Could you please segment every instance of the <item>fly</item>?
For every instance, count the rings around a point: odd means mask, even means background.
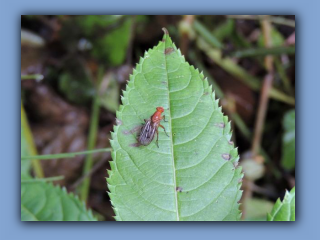
[[[142,127],[139,135],[138,140],[139,145],[143,145],[146,146],[150,144],[154,138],[156,132],[157,136],[157,137],[156,144],[159,149],[158,140],[158,128],[160,127],[164,129],[165,134],[169,137],[164,127],[160,123],[162,119],[165,121],[165,115],[162,117],[161,115],[164,111],[163,107],[158,107],[157,106],[156,111],[150,118],[151,119],[144,119],[145,123]]]

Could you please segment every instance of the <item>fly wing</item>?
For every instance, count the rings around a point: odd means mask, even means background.
[[[156,129],[154,125],[155,124],[152,124],[151,120],[147,120],[145,124],[143,126],[140,133],[138,140],[139,143],[146,146],[150,144],[153,139],[155,135]]]

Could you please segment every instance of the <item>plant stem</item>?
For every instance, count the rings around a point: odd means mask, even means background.
[[[64,176],[54,176],[56,177],[40,178],[41,179],[36,178],[24,180],[21,180],[21,183],[30,183],[41,182],[56,181],[64,179]]]
[[[280,59],[278,58],[274,58],[274,61],[276,69],[282,81],[284,88],[289,94],[293,95],[293,90],[291,86],[290,81],[287,75],[284,67],[281,63]]]
[[[219,49],[223,48],[223,44],[206,28],[203,24],[196,20],[195,20],[193,24],[194,29],[211,45],[216,48],[220,48]]]
[[[32,75],[21,75],[21,80],[28,80],[32,79],[38,81],[40,81],[45,77],[41,74],[34,74]]]
[[[132,48],[134,36],[136,24],[136,15],[132,15],[131,17],[130,15],[131,20],[130,31],[129,41],[126,54],[126,64],[131,65],[132,63]]]
[[[271,55],[291,54],[295,54],[295,46],[280,46],[282,47],[264,48],[251,48],[237,51],[230,53],[230,56],[239,58],[248,57],[253,57]]]
[[[77,156],[77,155],[81,155],[97,153],[104,152],[110,152],[111,150],[111,148],[106,148],[104,149],[98,149],[87,151],[76,152],[68,153],[55,154],[43,155],[31,156],[27,156],[21,157],[21,160],[31,160],[35,159],[44,160],[56,159],[69,158],[73,158]]]
[[[194,15],[184,15],[182,20],[179,25],[180,39],[180,48],[181,52],[183,55],[187,55],[188,51],[189,43],[192,27],[195,17]]]
[[[263,83],[261,91],[260,99],[257,116],[256,120],[253,140],[252,145],[252,152],[253,156],[259,154],[260,150],[262,136],[265,118],[268,107],[269,95],[272,85],[274,77],[273,60],[273,56],[269,55],[265,57],[265,63],[268,73],[265,77]],[[270,22],[265,18],[262,22],[262,26],[264,41],[266,47],[271,47],[272,43],[271,42],[271,27]]]
[[[88,140],[88,144],[87,148],[89,151],[94,149],[96,143],[96,139],[98,127],[99,114],[100,106],[100,98],[98,93],[98,89],[100,85],[100,83],[103,77],[103,72],[104,74],[103,68],[99,68],[97,85],[96,94],[93,100],[92,105],[91,119],[90,123]],[[80,197],[82,200],[86,202],[88,196],[90,184],[90,177],[89,177],[85,179],[80,187]],[[93,155],[89,153],[86,157],[84,166],[83,171],[83,175],[86,175],[91,170],[93,163]]]
[[[257,116],[255,126],[253,141],[252,146],[252,151],[253,155],[259,154],[262,136],[264,124],[266,113],[268,107],[269,93],[272,85],[273,79],[274,78],[272,73],[268,73],[264,79],[264,80],[261,92],[260,99]]]
[[[269,21],[276,24],[284,25],[292,27],[295,27],[295,21],[293,20],[288,19],[281,17],[272,16],[264,15],[227,15],[228,18],[242,19],[247,20],[263,20],[267,18],[268,18]]]
[[[36,155],[37,153],[37,151],[34,142],[31,130],[30,129],[27,118],[22,102],[21,103],[21,130],[24,131],[24,135],[26,136],[27,140],[28,148],[30,152],[31,155],[30,158],[32,161],[32,166],[36,177],[41,178],[45,177],[44,176],[44,173],[41,165],[38,159],[37,161],[32,155]]]

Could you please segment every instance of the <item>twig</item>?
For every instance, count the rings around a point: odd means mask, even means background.
[[[252,144],[252,153],[254,157],[259,154],[261,142],[263,131],[264,124],[267,108],[268,110],[268,105],[270,90],[271,90],[274,77],[273,66],[273,56],[269,55],[265,57],[265,63],[268,73],[265,77],[263,83],[261,91],[260,99],[256,121],[255,125],[254,136]],[[271,42],[271,27],[270,23],[268,19],[264,19],[262,22],[262,27],[264,38],[264,42],[266,47],[271,47],[272,43]]]
[[[241,200],[242,203],[246,202],[248,199],[252,198],[252,186],[251,181],[248,180],[244,178],[243,181],[242,186],[243,194]],[[245,204],[241,204],[240,206],[242,214],[241,217],[242,220],[245,219],[247,213],[246,209]]]
[[[261,149],[261,142],[264,124],[266,113],[268,106],[269,95],[272,87],[272,83],[274,78],[273,67],[273,56],[269,55],[265,57],[265,63],[268,74],[265,76],[262,87],[261,92],[256,121],[254,131],[254,135],[252,143],[252,146],[250,154],[250,158],[257,162],[262,158],[258,158]],[[262,28],[264,40],[265,47],[271,47],[271,27],[270,22],[265,18],[262,22]],[[248,201],[252,196],[253,186],[253,180],[246,179],[244,186],[244,194],[242,200],[244,202]],[[244,203],[242,209],[245,215],[246,211]]]
[[[195,17],[194,15],[184,15],[182,20],[180,23],[179,28],[181,36],[180,44],[180,48],[183,55],[185,55],[188,53],[188,49],[190,38],[190,32],[192,29],[192,25],[194,21]]]

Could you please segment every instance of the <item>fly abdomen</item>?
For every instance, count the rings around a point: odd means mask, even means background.
[[[150,144],[154,137],[155,133],[155,129],[151,121],[152,120],[147,120],[143,127],[142,126],[141,132],[139,136],[138,141],[139,143],[146,146]]]

